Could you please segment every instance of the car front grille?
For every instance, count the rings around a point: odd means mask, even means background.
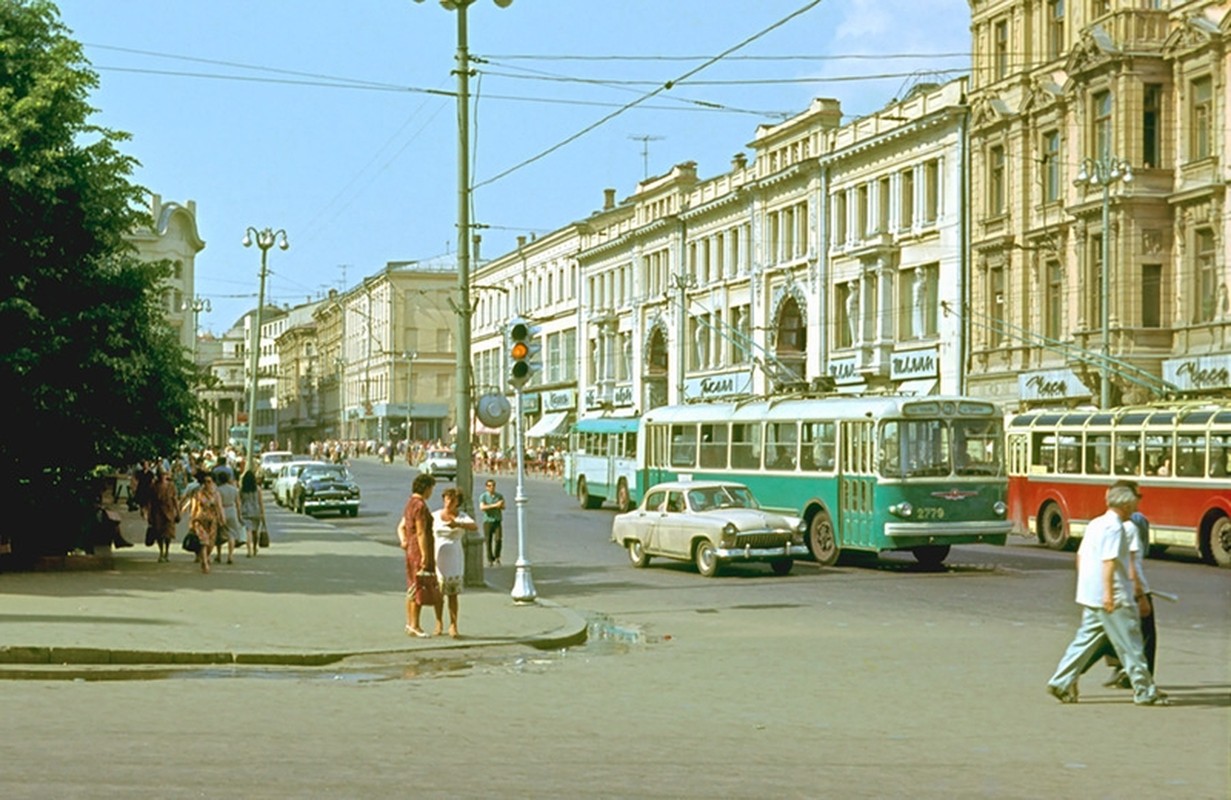
[[[760,532],[754,533],[738,534],[734,548],[741,549],[747,547],[759,549],[763,548],[782,547],[787,544],[789,538],[786,534],[778,532]]]

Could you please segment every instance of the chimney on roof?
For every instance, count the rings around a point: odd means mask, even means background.
[[[526,235],[517,235],[517,246],[519,250],[523,248],[526,244]]]
[[[735,154],[732,158],[731,165],[733,170],[741,170],[747,167],[747,158],[745,153],[741,151]]]
[[[615,208],[615,199],[616,189],[612,188],[606,188],[604,191],[604,197],[603,210],[610,210]]]

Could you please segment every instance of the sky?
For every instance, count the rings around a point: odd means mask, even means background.
[[[241,245],[247,227],[285,229],[292,247],[269,252],[268,299],[293,306],[354,285],[392,261],[450,259],[457,249],[457,123],[454,69],[458,16],[433,0],[58,0],[61,17],[99,77],[93,122],[132,135],[121,147],[141,164],[133,179],[168,202],[196,201],[199,233],[207,245],[196,259],[196,297],[210,301],[199,330],[223,333],[256,303],[261,252]],[[542,235],[601,209],[605,187],[627,198],[642,179],[694,160],[702,179],[724,173],[758,128],[804,111],[814,97],[837,98],[846,122],[880,109],[920,82],[945,82],[970,70],[968,0],[517,0],[502,9],[490,0],[474,0],[468,12],[470,54],[481,60],[471,81],[472,206],[485,259],[512,250],[518,235]]]

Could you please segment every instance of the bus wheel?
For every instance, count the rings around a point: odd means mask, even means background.
[[[1210,527],[1203,554],[1208,563],[1225,568],[1231,567],[1231,517],[1223,516],[1214,521]]]
[[[577,496],[580,507],[584,509],[591,508],[591,499],[588,490],[588,485],[584,476],[579,476],[577,486]]]
[[[1070,538],[1067,530],[1063,513],[1057,503],[1049,501],[1044,507],[1039,517],[1039,530],[1040,540],[1048,547],[1055,550],[1064,550],[1068,547]]]
[[[632,509],[632,504],[626,481],[625,479],[620,479],[617,486],[616,499],[617,510],[621,513],[626,513]]]
[[[911,550],[918,563],[926,567],[935,568],[939,568],[950,553],[951,546],[947,545],[932,545],[916,547]]]
[[[809,525],[809,547],[815,560],[822,566],[831,566],[837,562],[839,554],[839,549],[836,543],[832,521],[828,513],[822,510],[817,512],[813,517]]]
[[[627,544],[627,551],[633,567],[638,568],[644,568],[650,563],[650,556],[646,554],[643,544],[640,540],[630,540]]]
[[[694,554],[694,560],[698,570],[703,577],[714,577],[718,571],[719,562],[716,551],[712,543],[707,540],[702,540],[696,546]]]
[[[786,576],[791,572],[793,565],[793,559],[777,559],[770,563],[773,573],[778,576]]]

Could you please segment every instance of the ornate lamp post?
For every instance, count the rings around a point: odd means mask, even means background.
[[[1082,161],[1074,185],[1080,187],[1087,186],[1102,186],[1102,198],[1101,283],[1100,289],[1101,305],[1101,338],[1102,372],[1100,399],[1100,409],[1110,408],[1110,381],[1111,377],[1110,354],[1110,264],[1111,252],[1110,209],[1111,187],[1116,182],[1131,183],[1133,179],[1132,168],[1128,161],[1109,155],[1098,159],[1086,157]]]
[[[202,312],[209,313],[212,309],[209,299],[197,296],[191,301],[183,303],[181,307],[181,311],[191,311],[193,314],[193,331],[192,360],[195,367],[197,359],[198,340],[199,317]]]
[[[289,242],[284,228],[274,231],[268,227],[259,231],[249,225],[242,242],[245,247],[250,247],[255,242],[261,251],[261,264],[259,276],[259,293],[253,328],[251,333],[250,352],[249,418],[245,453],[246,467],[255,470],[255,463],[253,450],[256,419],[256,409],[258,378],[258,365],[262,319],[267,271],[267,257],[269,249],[277,242],[282,251],[289,248]]]

